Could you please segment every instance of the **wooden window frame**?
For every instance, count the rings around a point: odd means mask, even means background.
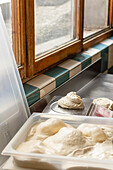
[[[26,64],[27,66],[26,59],[26,39],[25,22],[25,0],[11,0],[12,14],[12,42],[13,50],[18,67],[19,72],[22,80],[26,78],[27,74]]]
[[[78,21],[79,21],[78,25],[78,35],[80,35],[79,38],[80,36],[79,40],[74,40],[70,42],[63,45],[56,49],[46,53],[42,55],[37,59],[35,61],[35,45],[34,28],[34,12],[31,11],[34,11],[34,1],[30,0],[27,0],[26,3],[26,14],[27,28],[26,26],[27,35],[28,59],[27,72],[27,76],[30,77],[37,73],[38,73],[45,70],[48,66],[49,68],[52,64],[52,66],[57,63],[58,63],[66,58],[71,54],[77,52],[75,53],[81,52],[82,48],[82,36],[83,30],[82,23],[81,18],[82,20],[83,11],[81,10],[79,10]],[[79,0],[79,9],[81,9],[81,5],[82,7],[84,1],[83,0]],[[32,15],[29,17],[28,13]],[[75,34],[76,29],[74,32],[74,36]],[[76,3],[76,0],[73,1]],[[32,12],[33,14],[33,15],[31,14]],[[31,39],[32,36],[32,41]],[[76,23],[76,20],[75,21]]]
[[[83,44],[83,50],[86,50],[92,46],[93,46],[107,38],[110,38],[108,37],[113,36],[113,28],[112,30],[113,24],[113,0],[109,0],[108,13],[108,20],[109,28],[106,28],[102,30],[97,32],[91,36],[91,38],[89,37],[88,41],[87,38],[84,39]]]
[[[25,82],[37,75],[50,68],[65,60],[66,59],[74,53],[78,53],[88,48],[113,35],[113,28],[112,30],[113,22],[113,0],[109,0],[109,20],[110,28],[104,32],[102,32],[96,35],[92,38],[86,41],[83,40],[83,35],[84,15],[84,0],[79,0],[78,26],[78,35],[79,39],[77,40],[70,41],[69,43],[65,43],[65,45],[63,45],[54,50],[52,50],[49,52],[42,54],[39,58],[35,59],[35,37],[34,6],[34,0],[12,0],[12,22],[13,48],[16,59],[17,60],[19,59],[20,63],[21,61],[21,65],[19,68],[20,74],[22,78],[23,82]],[[76,16],[76,9],[74,9],[74,13],[75,15],[73,27],[75,31],[74,32],[74,37],[76,37],[76,28],[75,26],[77,21]],[[75,2],[76,4],[77,0],[74,0],[74,4]]]

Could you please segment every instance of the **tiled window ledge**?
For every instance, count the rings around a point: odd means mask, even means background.
[[[102,62],[101,65],[101,71],[105,73],[108,73],[106,72],[113,74],[113,37],[109,37],[111,38],[105,40],[89,49],[88,50],[74,56],[73,58],[69,59],[55,67],[49,70],[35,78],[24,84],[24,87],[25,91],[29,106],[30,106],[40,99],[41,98],[59,86],[69,79],[74,76],[82,70],[89,66],[91,64],[98,60],[100,57]]]

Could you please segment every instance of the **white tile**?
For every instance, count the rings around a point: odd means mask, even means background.
[[[46,86],[51,83],[55,81],[55,78],[42,74],[38,76],[27,83],[28,84],[32,85],[33,86],[38,87],[40,89],[44,88]]]
[[[81,71],[81,63],[80,65],[70,71],[70,78],[74,76]]]
[[[93,61],[90,63],[93,63],[99,59],[101,58],[101,53],[99,53],[97,54],[91,57],[93,58],[91,60]]]
[[[109,46],[113,44],[113,40],[109,39],[107,39],[105,40],[100,43],[108,46]]]
[[[79,62],[71,59],[69,59],[64,62],[58,65],[59,66],[66,69],[71,70],[75,68],[82,63]]]
[[[52,83],[48,85],[40,90],[40,98],[41,98],[46,95],[46,94],[50,92],[54,89],[56,88],[56,82],[52,82]]]
[[[91,56],[92,56],[99,53],[100,51],[97,49],[93,48],[89,48],[86,52],[85,50],[85,53]]]
[[[113,66],[113,45],[111,45],[108,50],[109,51],[108,54],[108,69]]]

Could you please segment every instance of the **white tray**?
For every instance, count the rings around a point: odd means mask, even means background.
[[[85,116],[65,115],[66,116],[59,114],[61,115],[42,114],[37,114],[34,114],[30,117],[19,131],[7,146],[1,154],[13,156],[16,161],[18,165],[23,167],[30,168],[34,166],[35,169],[45,169],[46,166],[46,170],[48,169],[57,170],[57,169],[68,170],[68,169],[73,167],[74,169],[79,170],[80,166],[87,167],[87,168],[94,167],[90,169],[92,170],[95,167],[96,170],[100,168],[102,168],[102,170],[104,170],[104,168],[109,169],[113,169],[113,161],[109,160],[103,160],[79,158],[62,156],[57,156],[44,154],[28,153],[18,152],[16,151],[16,147],[22,142],[24,141],[28,131],[33,124],[41,122],[53,117],[59,118],[63,120],[65,122],[72,125],[73,126],[77,126],[81,124],[82,123],[103,124],[109,125],[113,125],[113,119],[106,118],[90,117]],[[31,160],[34,161],[35,165],[31,163]],[[86,169],[84,168],[83,168],[84,170]]]

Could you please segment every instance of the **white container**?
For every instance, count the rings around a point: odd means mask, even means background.
[[[56,118],[62,119],[63,121],[76,127],[82,123],[86,123],[99,124],[113,125],[113,119],[105,118],[92,117],[67,115],[59,115],[43,114],[39,114],[35,113],[29,118],[15,136],[10,142],[7,146],[3,151],[2,154],[12,156],[16,162],[18,166],[29,168],[40,169],[46,169],[50,170],[50,169],[54,170],[58,169],[67,170],[76,170],[74,169],[79,170],[79,168],[82,168],[83,170],[88,169],[92,170],[93,169],[98,169],[98,170],[102,168],[102,170],[107,169],[113,169],[113,161],[109,160],[88,159],[79,158],[62,156],[57,156],[44,154],[30,153],[25,153],[16,151],[17,146],[22,142],[25,141],[25,138],[29,130],[34,124],[39,123],[53,117]]]
[[[7,32],[5,24],[3,19],[1,9],[0,11],[0,153],[3,152],[2,151],[8,143],[13,137],[20,128],[24,123],[30,115],[30,113],[26,98],[23,87],[20,77],[15,60],[14,54],[9,41]],[[0,166],[4,163],[7,158],[4,157],[0,155]]]

